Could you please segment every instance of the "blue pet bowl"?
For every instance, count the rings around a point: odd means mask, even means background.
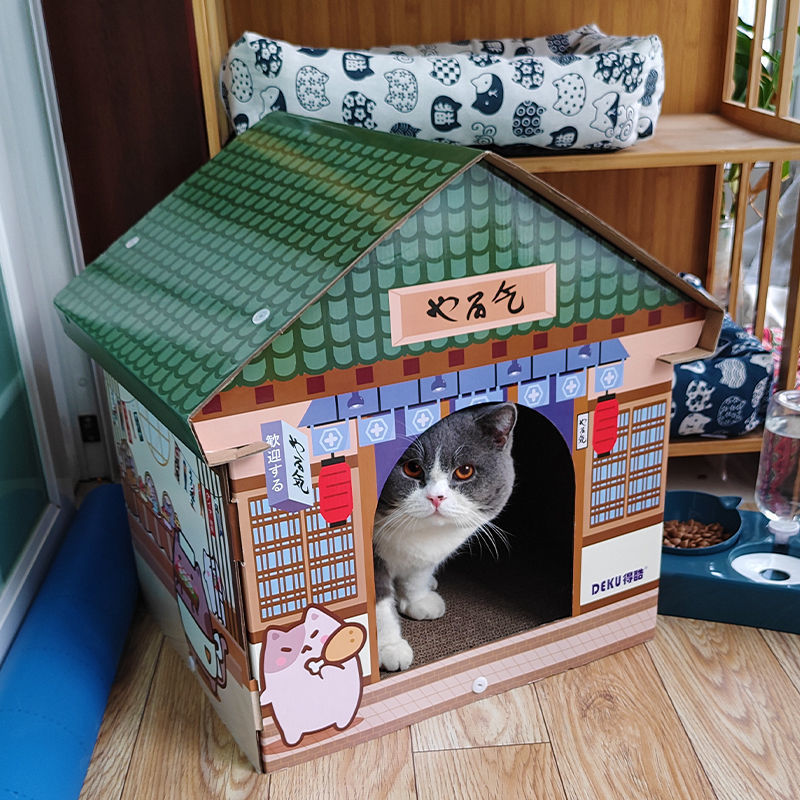
[[[711,498],[718,503],[719,521],[724,513],[728,519],[726,530],[735,530],[728,540],[707,548],[686,548],[664,547],[661,562],[658,611],[662,614],[757,627],[800,634],[800,581],[794,582],[796,571],[787,564],[787,578],[769,577],[757,566],[747,574],[741,573],[731,565],[741,557],[748,555],[771,555],[784,559],[790,555],[800,560],[800,536],[793,537],[788,546],[788,553],[774,554],[774,535],[769,531],[767,518],[758,512],[734,510],[738,498]],[[766,563],[767,569],[782,571],[781,564]],[[682,494],[709,497],[690,492],[675,492],[676,496]],[[735,518],[741,516],[741,526],[737,530]],[[688,506],[686,513],[701,516]]]
[[[706,547],[684,548],[667,545],[662,545],[662,552],[672,554],[690,556],[707,555],[730,548],[739,539],[742,522],[741,516],[737,508],[742,498],[735,496],[718,496],[702,492],[686,491],[666,491],[664,521],[674,520],[685,521],[693,519],[702,524],[721,523],[726,538],[716,544]]]

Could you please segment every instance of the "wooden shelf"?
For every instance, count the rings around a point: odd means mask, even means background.
[[[731,122],[718,114],[664,114],[658,121],[656,132],[652,137],[620,151],[570,154],[550,154],[510,159],[531,173],[592,171],[723,164],[727,162],[793,160],[800,160],[800,143],[793,142],[756,133]]]
[[[670,439],[668,449],[668,458],[702,455],[711,455],[756,452],[760,452],[762,440],[762,430],[742,436],[723,439],[696,437],[688,437],[680,439]]]

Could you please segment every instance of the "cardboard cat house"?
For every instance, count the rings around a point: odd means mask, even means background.
[[[115,440],[143,592],[165,632],[184,655],[238,743],[257,768],[275,769],[377,736],[483,695],[507,689],[645,640],[653,634],[656,616],[672,363],[711,352],[723,314],[711,300],[551,188],[494,154],[382,134],[275,113],[234,141],[141,220],[55,299],[66,330],[104,368]],[[443,417],[467,406],[503,400],[517,404],[514,446],[517,483],[499,525],[509,534],[494,554],[480,547],[449,562],[437,578],[449,610],[440,620],[405,622],[417,656],[409,671],[381,676],[377,660],[371,532],[380,487],[408,444]]]

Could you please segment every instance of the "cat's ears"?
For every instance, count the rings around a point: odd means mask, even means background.
[[[489,407],[476,418],[476,422],[491,436],[498,449],[504,448],[510,439],[517,419],[517,411],[515,405],[510,403],[504,403]]]

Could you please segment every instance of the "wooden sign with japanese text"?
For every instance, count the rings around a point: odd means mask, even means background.
[[[388,290],[392,345],[398,345],[419,342],[554,317],[556,313],[556,265],[552,263],[460,279]]]
[[[286,511],[298,511],[314,504],[314,495],[310,467],[310,455],[307,435],[283,421],[275,421],[261,424],[262,439],[267,445],[267,449],[263,452],[268,500],[270,507]]]

